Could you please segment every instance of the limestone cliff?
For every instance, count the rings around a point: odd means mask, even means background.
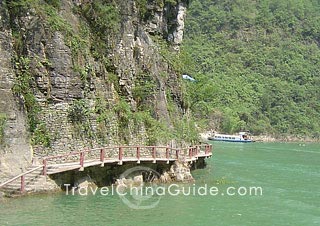
[[[178,55],[179,46],[182,40],[185,14],[188,0],[106,0],[64,0],[60,1],[32,0],[14,0],[12,1],[0,1],[0,124],[0,178],[22,171],[30,162],[31,158],[67,152],[88,147],[125,143],[130,144],[144,143],[151,144],[165,144],[175,139],[169,132],[175,128],[170,111],[175,113],[175,121],[185,113],[185,105],[182,92],[182,84],[178,69],[169,59]]]
[[[22,172],[25,162],[30,162],[32,155],[27,136],[25,113],[20,103],[15,101],[15,99],[11,89],[15,80],[15,76],[13,68],[11,66],[11,60],[13,56],[13,52],[11,38],[11,31],[8,25],[8,14],[1,6],[0,11],[0,85],[0,158],[0,178],[11,176],[9,175]]]

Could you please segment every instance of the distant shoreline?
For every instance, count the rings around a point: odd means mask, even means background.
[[[296,142],[302,142],[311,143],[320,142],[320,140],[318,139],[307,137],[299,137],[293,136],[275,137],[267,135],[260,135],[258,136],[253,136],[253,139],[257,142],[289,142],[287,143]]]
[[[287,142],[289,143],[294,142],[298,142],[315,143],[320,142],[320,141],[319,137],[318,139],[307,137],[288,136],[278,137],[273,136],[269,135],[259,135],[255,136],[252,136],[253,140],[257,142]],[[211,134],[211,132],[209,131],[204,132],[199,134],[202,140],[203,140],[207,141]]]

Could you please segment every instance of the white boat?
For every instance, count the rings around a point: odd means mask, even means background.
[[[232,135],[222,134],[214,133],[212,136],[208,137],[208,140],[218,141],[233,142],[240,142],[245,143],[254,142],[250,137],[249,133],[245,132],[239,132],[239,134],[237,135]]]

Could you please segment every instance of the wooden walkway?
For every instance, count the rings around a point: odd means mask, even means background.
[[[171,162],[178,161],[190,162],[197,161],[198,158],[207,158],[212,156],[212,145],[207,144],[203,145],[199,145],[180,149],[163,146],[124,146],[106,147],[91,149],[68,153],[63,155],[49,156],[42,159],[42,165],[38,166],[32,170],[23,173],[1,184],[0,185],[0,189],[13,182],[20,179],[20,190],[23,194],[25,190],[25,180],[27,175],[38,169],[41,169],[41,174],[45,176],[64,172],[74,170],[83,171],[85,167],[97,166],[99,165],[102,167],[107,164],[116,164],[121,165],[126,162],[135,162],[138,164],[145,162],[155,163],[160,162],[169,164]]]

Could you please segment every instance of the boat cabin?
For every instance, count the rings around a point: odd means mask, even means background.
[[[246,132],[239,132],[239,134],[237,135],[218,134],[216,133],[211,137],[207,138],[210,140],[221,141],[238,142],[252,142],[251,138],[250,138],[248,133]]]

